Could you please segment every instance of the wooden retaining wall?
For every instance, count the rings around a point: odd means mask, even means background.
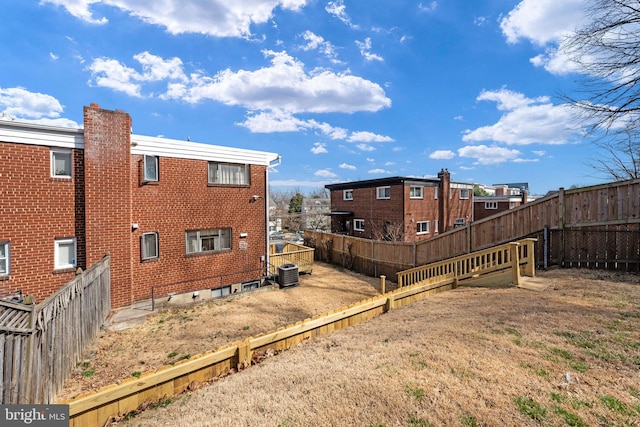
[[[273,331],[230,344],[212,352],[208,352],[160,369],[144,373],[138,378],[130,378],[117,385],[111,385],[62,403],[70,404],[70,427],[102,426],[113,417],[119,417],[137,409],[146,404],[163,400],[179,394],[189,389],[197,388],[200,384],[250,366],[254,360],[270,350],[277,352],[291,348],[306,340],[367,321],[389,311],[456,287],[457,280],[442,269],[441,273],[433,273],[427,282],[408,285],[390,292]],[[523,271],[533,271],[529,264],[534,262],[533,258],[516,249],[519,244],[510,244],[503,247],[517,260],[510,268],[523,266]],[[468,254],[469,262],[493,264],[492,258],[477,254]],[[479,279],[491,270],[480,265],[476,277],[469,279]]]

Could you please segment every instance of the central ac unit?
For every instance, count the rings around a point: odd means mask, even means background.
[[[298,266],[293,264],[282,264],[278,269],[278,282],[281,287],[286,287],[295,286],[299,284],[299,275]]]

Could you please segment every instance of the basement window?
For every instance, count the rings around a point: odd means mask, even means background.
[[[231,287],[229,286],[226,286],[222,287],[211,289],[211,297],[214,298],[219,298],[230,295],[231,293]]]

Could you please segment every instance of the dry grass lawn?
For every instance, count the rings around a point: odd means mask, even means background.
[[[640,277],[595,271],[552,270],[538,273],[550,286],[539,292],[516,288],[484,288],[462,287],[388,313],[363,324],[322,336],[269,358],[245,370],[210,383],[199,389],[158,403],[145,411],[118,421],[116,425],[137,426],[538,426],[640,426]]]

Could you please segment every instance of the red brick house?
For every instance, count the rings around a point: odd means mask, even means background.
[[[482,188],[491,195],[483,196],[477,196],[474,199],[473,214],[473,220],[477,221],[488,217],[517,207],[530,201],[526,190],[522,188],[513,188],[506,185],[496,185],[489,187]]]
[[[228,293],[232,284],[254,283],[262,279],[269,256],[267,229],[268,169],[279,158],[278,154],[130,134],[132,122],[129,114],[119,110],[107,111],[94,104],[84,108],[84,129],[72,129],[5,121],[0,121],[0,289],[21,291],[41,301],[73,278],[78,268],[87,269],[109,252],[111,259],[111,307],[121,307],[151,297],[152,287],[163,293],[210,289],[213,295]]]
[[[391,240],[411,242],[427,239],[456,226],[461,226],[472,220],[473,184],[450,182],[450,173],[446,170],[442,170],[435,179],[404,177],[394,177],[326,185],[331,195],[331,230],[335,233],[341,233],[359,237],[380,240]]]

